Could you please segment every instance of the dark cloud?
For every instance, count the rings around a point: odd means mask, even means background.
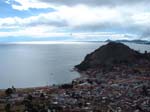
[[[122,25],[119,23],[117,23],[113,22],[115,23],[111,22],[104,22],[100,23],[97,23],[93,24],[95,23],[81,25],[77,26],[74,26],[72,29],[76,31],[87,31],[88,33],[88,31],[92,32],[103,31],[111,31],[126,32],[131,32],[129,33],[134,32],[135,33],[141,31],[141,29],[136,25],[130,24],[126,26],[122,24]]]
[[[90,6],[111,6],[124,5],[128,5],[141,4],[145,4],[149,3],[149,0],[38,0],[38,1],[47,3],[54,4],[65,5],[72,6],[80,4],[82,4]]]
[[[148,39],[149,41],[150,37],[150,26],[149,28],[147,27],[142,27],[138,25],[134,24],[128,24],[127,26],[115,23],[100,23],[98,24],[92,24],[77,26],[73,27],[72,30],[74,31],[81,32],[79,31],[84,32],[114,32],[118,33],[116,32],[120,33],[119,32],[123,34],[134,34],[132,35],[125,35],[126,38],[131,38],[129,39],[133,38],[142,39]]]
[[[150,29],[146,29],[146,30],[142,32],[141,37],[140,35],[139,39],[150,39]]]

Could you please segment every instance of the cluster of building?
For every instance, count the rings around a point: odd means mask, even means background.
[[[124,65],[114,66],[112,70],[108,72],[98,71],[98,74],[94,71],[90,70],[86,73],[81,75],[81,77],[74,80],[69,84],[58,85],[47,87],[36,88],[29,92],[16,92],[10,96],[0,97],[0,104],[9,103],[13,106],[17,105],[22,106],[22,111],[27,112],[150,112],[150,65],[149,64],[145,65],[141,65],[129,66]],[[5,105],[5,109],[6,107],[8,105]]]
[[[86,71],[86,73],[81,76],[81,77],[77,79],[72,81],[72,86],[60,87],[59,88],[57,92],[59,93],[53,95],[53,100],[55,103],[63,108],[63,110],[67,109],[72,112],[72,111],[87,112],[150,112],[150,65],[148,64],[140,64],[142,65],[137,65],[131,66],[123,65],[113,66],[113,70],[112,68],[111,71],[107,72],[100,71],[92,70]]]

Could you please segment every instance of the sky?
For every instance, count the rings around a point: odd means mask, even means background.
[[[0,42],[5,42],[40,41],[101,41],[109,39],[115,40],[126,39],[130,40],[137,39],[150,40],[150,4],[149,0],[0,0]]]

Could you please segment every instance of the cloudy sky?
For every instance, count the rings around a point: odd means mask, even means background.
[[[111,39],[117,40],[120,39],[141,39],[150,40],[150,4],[149,0],[0,0],[0,42],[23,41],[81,41],[88,41],[90,40],[95,41]]]

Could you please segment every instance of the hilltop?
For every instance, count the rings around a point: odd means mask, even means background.
[[[109,42],[108,44],[104,45],[97,49],[93,52],[87,55],[83,61],[78,65],[75,66],[75,68],[76,68],[80,71],[85,71],[89,69],[99,68],[102,67],[107,66],[111,66],[117,64],[122,64],[131,65],[139,62],[139,60],[143,60],[150,61],[150,57],[149,53],[145,52],[144,54],[134,50],[130,48],[126,45],[121,43],[115,42]]]

